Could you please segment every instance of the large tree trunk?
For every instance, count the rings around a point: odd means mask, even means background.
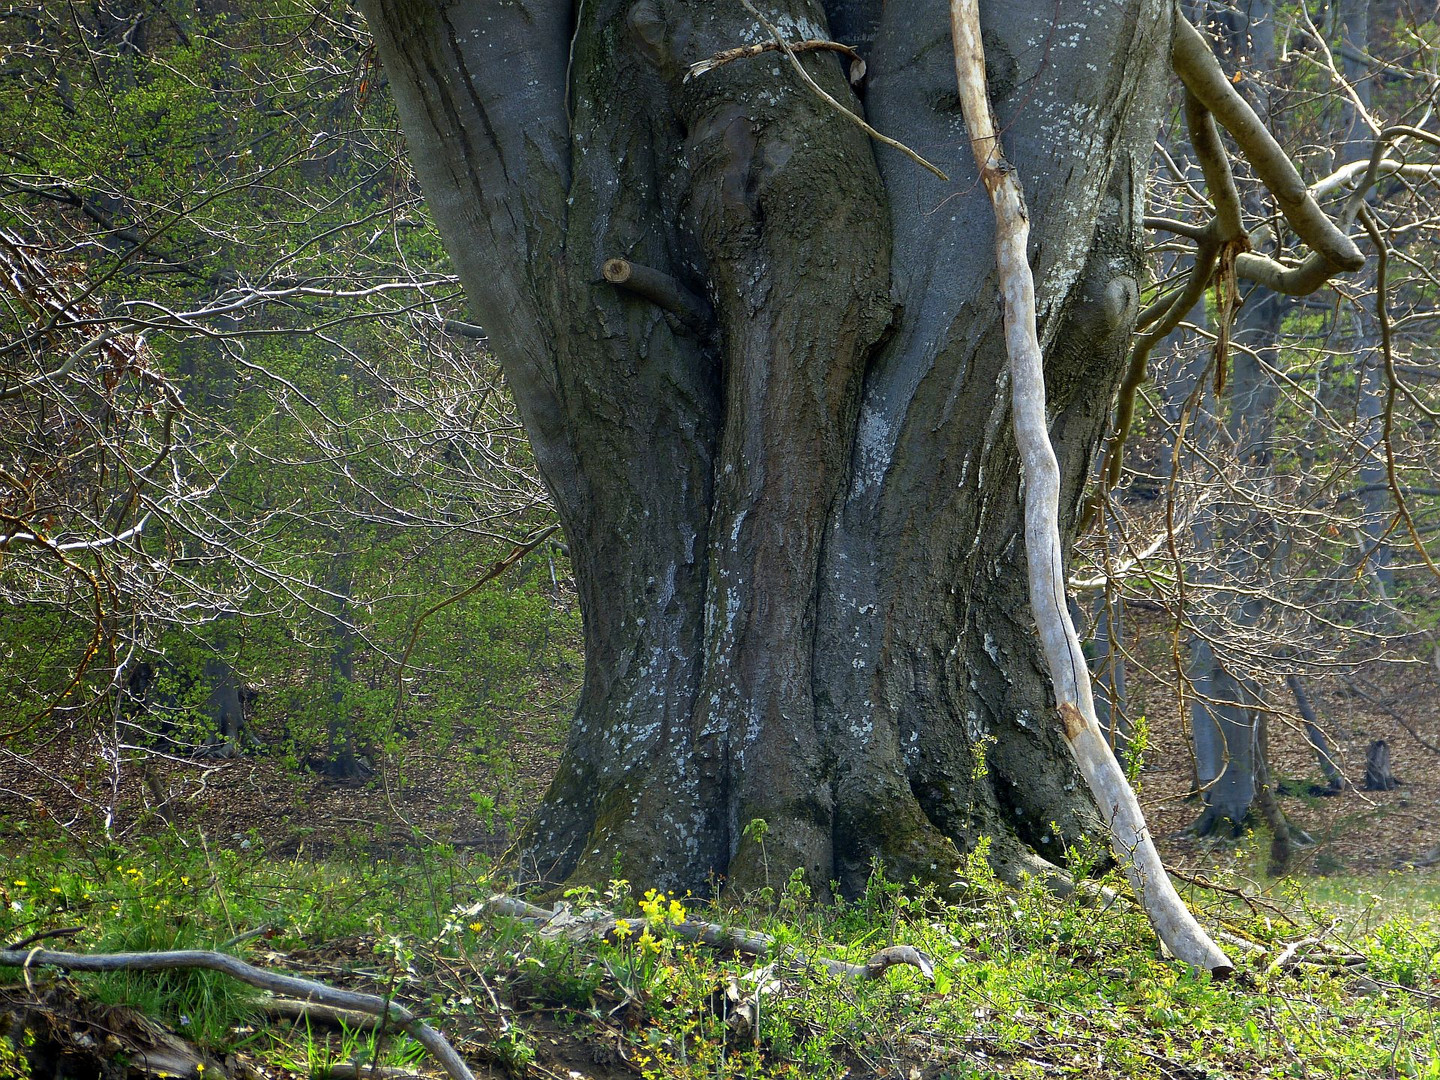
[[[835,27],[820,4],[775,0],[765,12],[788,37],[861,40],[870,69],[862,107],[833,54],[806,54],[800,62],[829,93],[948,171],[947,183],[867,138],[805,87],[774,51],[684,81],[687,66],[722,50],[768,38],[740,3],[587,0],[572,27],[568,1],[438,6],[418,0],[368,0],[366,5],[426,192],[478,316],[502,360],[568,534],[585,620],[586,678],[561,770],[525,835],[526,869],[547,882],[623,877],[663,887],[704,889],[720,875],[742,886],[801,867],[816,885],[858,889],[878,856],[893,876],[948,880],[960,849],[988,834],[1004,870],[1032,867],[1099,822],[1066,748],[1039,657],[1027,598],[1018,480],[994,271],[993,218],[957,110],[945,7],[913,0],[834,4]],[[990,85],[1010,158],[1025,178],[1066,533],[1125,355],[1142,273],[1139,214],[1170,34],[1169,6],[1155,0],[1124,4],[992,5],[984,14]],[[625,284],[606,282],[600,266],[618,257],[641,269]],[[764,858],[745,825],[767,820]]]

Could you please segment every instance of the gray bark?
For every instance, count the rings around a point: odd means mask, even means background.
[[[1029,614],[988,205],[957,113],[946,11],[914,0],[835,4],[835,16],[869,52],[863,105],[833,55],[807,54],[800,62],[828,92],[948,171],[946,183],[867,139],[809,92],[773,52],[684,81],[689,64],[764,36],[739,3],[588,0],[572,28],[568,2],[459,6],[372,0],[366,5],[424,188],[474,307],[501,359],[568,535],[585,621],[586,681],[559,774],[524,837],[525,870],[548,882],[610,878],[699,890],[721,875],[743,886],[802,867],[815,885],[859,889],[877,856],[897,878],[948,879],[960,850],[987,834],[1007,871],[1061,857],[1061,841],[1099,828],[1056,721]],[[1138,217],[1168,43],[1168,6],[1139,0],[1102,10],[1079,2],[1037,10],[997,3],[984,13],[992,95],[1029,196],[1050,409],[1069,526],[1120,370],[1142,273]],[[601,278],[610,257],[651,269],[703,303],[700,323]],[[785,0],[765,13],[792,37],[832,36],[821,5]],[[744,828],[755,817],[770,822],[763,854]],[[1046,50],[1058,18],[1074,47]]]
[[[1298,676],[1291,675],[1285,680],[1294,697],[1297,708],[1300,713],[1306,738],[1316,753],[1317,759],[1327,783],[1323,794],[1335,794],[1345,790],[1348,785],[1337,763],[1337,757],[1320,723],[1305,687]]]
[[[1347,310],[1352,352],[1358,365],[1356,414],[1361,458],[1359,474],[1363,512],[1360,537],[1373,604],[1368,605],[1365,622],[1379,630],[1390,622],[1393,587],[1392,554],[1388,536],[1393,507],[1389,488],[1383,440],[1383,411],[1387,388],[1379,344],[1379,332],[1369,307],[1353,306]],[[1369,58],[1370,0],[1342,0],[1339,6],[1341,29],[1340,59],[1343,74],[1361,104],[1368,110],[1374,93]],[[1343,100],[1346,131],[1341,164],[1370,158],[1374,138],[1361,113],[1348,97]],[[1373,264],[1362,273],[1362,295],[1368,295],[1375,287]]]

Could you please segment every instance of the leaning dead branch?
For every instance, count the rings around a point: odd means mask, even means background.
[[[1042,353],[1037,338],[1034,287],[1027,251],[1029,228],[1020,180],[1004,157],[989,100],[977,0],[951,0],[950,8],[959,96],[977,167],[995,211],[997,255],[1012,395],[1012,419],[1025,477],[1024,514],[1030,597],[1067,741],[1110,831],[1113,850],[1126,868],[1129,881],[1161,939],[1178,958],[1223,979],[1235,968],[1182,902],[1165,871],[1134,794],[1108,744],[1096,717],[1088,668],[1066,606],[1063,558],[1058,525],[1060,471],[1048,433]]]
[[[144,953],[89,954],[35,949],[0,948],[0,966],[17,967],[27,972],[40,966],[91,972],[203,969],[220,972],[255,987],[298,1001],[374,1015],[406,1032],[430,1052],[453,1080],[475,1080],[473,1073],[446,1038],[405,1007],[378,995],[335,988],[313,981],[260,969],[225,953],[203,950],[186,950]]]
[[[862,981],[875,979],[892,966],[903,965],[916,967],[928,980],[934,977],[933,964],[926,954],[910,945],[895,945],[878,950],[863,963],[852,963],[780,945],[770,935],[711,922],[687,919],[677,923],[666,923],[667,931],[689,940],[759,958],[772,957],[804,968],[817,967],[834,976]],[[612,913],[601,910],[574,913],[563,903],[550,910],[513,897],[498,895],[467,910],[465,915],[475,915],[485,911],[520,919],[540,926],[541,930],[572,937],[600,937],[614,930],[619,919]]]

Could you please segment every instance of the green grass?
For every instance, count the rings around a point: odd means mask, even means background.
[[[258,847],[226,851],[192,837],[173,837],[128,850],[87,848],[58,838],[4,862],[0,936],[11,941],[42,926],[83,925],[70,947],[88,951],[216,945],[260,925],[273,929],[230,948],[270,967],[265,951],[325,961],[331,980],[394,996],[422,1009],[470,1055],[517,1076],[567,1074],[548,1058],[559,1044],[616,1050],[634,1073],[657,1079],[940,1077],[1391,1076],[1440,1080],[1440,934],[1433,882],[1402,875],[1373,880],[1305,879],[1254,910],[1219,892],[1191,896],[1206,921],[1261,945],[1253,956],[1232,950],[1242,969],[1223,984],[1161,957],[1145,920],[1124,899],[1106,906],[998,884],[980,859],[969,859],[945,893],[898,888],[877,874],[861,897],[822,907],[799,878],[725,911],[689,898],[639,894],[617,881],[606,895],[575,894],[570,903],[619,911],[628,923],[600,941],[544,937],[513,920],[461,913],[500,885],[441,849],[407,863],[271,861]],[[75,978],[83,994],[139,1007],[210,1047],[239,1048],[282,1072],[313,1074],[336,1062],[376,1054],[372,1034],[264,1025],[244,990],[206,976]],[[935,959],[935,980],[897,967],[871,983],[842,980],[780,960],[757,979],[766,962],[696,945],[670,929],[679,914],[753,926],[799,948],[861,962],[882,945],[912,943]],[[1267,970],[1286,942],[1322,936],[1306,955],[1330,961],[1272,973]],[[421,1053],[410,1041],[389,1035],[378,1050],[386,1064],[415,1065]],[[1346,953],[1364,954],[1364,971],[1339,961]],[[764,985],[754,1022],[746,1008]]]

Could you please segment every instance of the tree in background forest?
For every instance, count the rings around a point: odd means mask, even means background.
[[[602,880],[614,872],[667,887],[702,888],[721,877],[744,887],[802,870],[816,886],[858,890],[878,858],[895,877],[948,881],[958,854],[988,836],[1002,872],[1044,868],[1100,822],[1068,755],[1038,653],[1026,587],[1020,499],[988,206],[958,112],[948,24],[934,4],[585,3],[536,2],[484,8],[372,0],[365,6],[428,199],[474,309],[496,347],[568,537],[585,620],[586,683],[559,774],[525,836],[526,869],[545,881]],[[1218,217],[1201,236],[1191,289],[1205,290],[1221,258],[1290,291],[1307,292],[1363,259],[1321,212],[1197,35],[1164,4],[987,5],[982,13],[989,87],[1007,151],[1027,193],[1051,429],[1062,477],[1061,532],[1071,532],[1138,318],[1158,339],[1185,315],[1169,292],[1143,310],[1145,179],[1172,58],[1192,93]],[[1244,235],[1212,113],[1233,131],[1311,251],[1301,266],[1242,251]],[[856,115],[910,151],[870,141]]]
[[[1348,783],[1341,757],[1313,707],[1303,679],[1338,670],[1346,679],[1377,658],[1427,661],[1433,566],[1423,548],[1436,514],[1431,425],[1434,342],[1427,326],[1433,302],[1437,138],[1424,130],[1435,102],[1433,25],[1405,7],[1350,0],[1318,13],[1250,0],[1188,5],[1190,16],[1209,30],[1234,86],[1313,175],[1316,198],[1339,198],[1338,217],[1372,258],[1363,273],[1335,280],[1335,291],[1297,295],[1237,258],[1235,279],[1175,331],[1190,334],[1163,364],[1157,393],[1141,406],[1150,447],[1105,510],[1107,532],[1121,535],[1093,586],[1106,588],[1101,613],[1123,612],[1127,600],[1164,603],[1189,654],[1171,674],[1194,733],[1196,786],[1205,806],[1192,831],[1240,831],[1257,805],[1275,834],[1273,868],[1286,865],[1292,832],[1279,808],[1265,753],[1273,718],[1293,723],[1314,749],[1324,792],[1338,792]],[[1198,188],[1210,176],[1179,136],[1169,137],[1150,225],[1161,238],[1160,262],[1172,266],[1174,289],[1195,281],[1186,262],[1172,264],[1179,240],[1199,237],[1213,211]],[[1235,178],[1252,250],[1278,255],[1286,242],[1276,201],[1257,176],[1241,168]],[[1120,634],[1096,637],[1101,671],[1125,670]],[[1353,756],[1347,767],[1358,784],[1361,765]]]

